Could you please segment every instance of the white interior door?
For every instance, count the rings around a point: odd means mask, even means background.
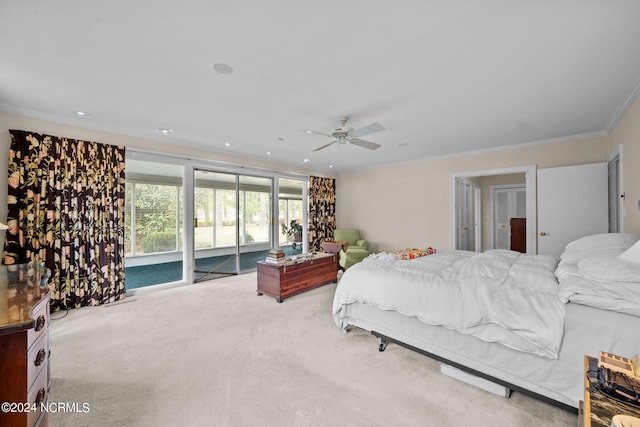
[[[543,169],[538,169],[538,253],[559,256],[570,241],[592,234],[608,232],[608,173],[607,162],[583,165]]]
[[[465,250],[474,250],[475,246],[473,239],[474,235],[471,224],[474,217],[472,210],[473,208],[473,189],[471,184],[465,180],[460,178],[456,178],[456,196],[457,200],[456,207],[456,249]]]

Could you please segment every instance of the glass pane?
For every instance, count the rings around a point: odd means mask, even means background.
[[[241,217],[245,220],[241,223],[240,244],[244,245],[256,243],[269,243],[270,219],[270,194],[266,193],[245,191],[241,193]]]
[[[288,253],[300,253],[302,250],[302,237],[297,233],[291,232],[292,220],[299,224],[303,224],[303,214],[302,189],[303,181],[291,179],[281,178],[279,181],[279,194],[278,233],[279,239],[278,246]]]
[[[237,255],[236,239],[236,175],[232,174],[201,170],[196,170],[194,174],[195,183],[194,194],[194,216],[195,276],[196,281],[211,279],[237,273],[236,260]]]
[[[240,258],[240,270],[256,269],[256,261],[263,260],[271,246],[271,225],[272,211],[271,207],[272,193],[272,179],[268,178],[239,175],[239,202],[240,209],[239,214]]]
[[[215,206],[215,190],[204,188],[195,188],[194,199],[195,207],[194,212],[195,216],[194,223],[194,231],[195,249],[210,248],[214,248],[214,235],[213,230]]]
[[[174,281],[182,280],[182,228],[183,224],[182,205],[182,166],[155,162],[127,159],[127,165],[125,203],[126,210],[125,219],[125,272],[126,288],[130,289]]]

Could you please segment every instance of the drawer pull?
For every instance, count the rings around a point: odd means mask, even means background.
[[[36,357],[34,361],[35,366],[40,366],[45,361],[47,356],[47,352],[43,349],[40,349],[38,352]]]
[[[42,387],[38,392],[38,393],[36,397],[35,404],[39,407],[42,402],[44,402],[46,395],[46,391],[44,387]]]
[[[35,330],[36,332],[41,330],[44,328],[46,324],[46,320],[45,315],[39,315],[36,321]]]

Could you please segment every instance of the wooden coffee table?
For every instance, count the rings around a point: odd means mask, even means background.
[[[263,261],[257,261],[257,295],[260,296],[264,294],[274,297],[279,304],[287,297],[333,282],[337,282],[336,254],[319,253],[290,261],[284,264],[274,264]]]

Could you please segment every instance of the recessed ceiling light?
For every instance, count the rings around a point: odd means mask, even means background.
[[[233,73],[233,68],[227,64],[221,63],[215,63],[217,64],[213,64],[213,70],[217,72],[218,73],[227,75]]]
[[[268,155],[271,155],[271,152],[269,151],[265,153]]]
[[[164,128],[159,128],[158,131],[159,133],[164,134],[169,134],[173,133],[173,131],[172,129]]]
[[[307,133],[309,134],[314,133],[310,130],[306,130]]]
[[[329,165],[329,168],[333,168],[333,165]]]
[[[310,159],[306,158],[302,161],[305,163],[307,163],[311,161]]]
[[[232,144],[229,142],[225,142],[224,146],[225,145],[227,147],[231,146]]]
[[[78,111],[75,113],[79,116],[86,116],[87,114],[87,113],[82,111]]]

